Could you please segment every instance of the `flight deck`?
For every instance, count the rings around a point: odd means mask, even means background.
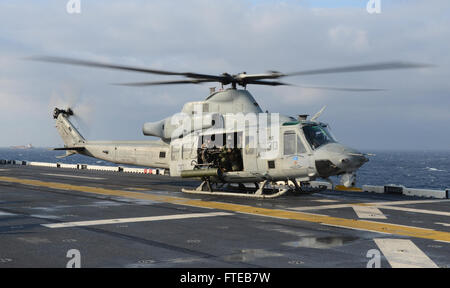
[[[298,194],[290,193],[275,199],[250,199],[209,195],[193,195],[182,193],[181,188],[194,188],[200,185],[198,181],[169,176],[30,166],[0,165],[0,267],[68,267],[73,257],[70,251],[79,252],[79,267],[244,267],[248,268],[309,267],[450,267],[450,199],[433,199],[393,194],[381,194],[356,191],[327,191],[311,194]]]

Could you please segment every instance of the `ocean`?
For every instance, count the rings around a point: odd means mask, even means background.
[[[410,188],[419,188],[442,189],[450,188],[450,151],[369,151],[377,155],[368,157],[371,160],[358,170],[357,175],[357,186],[367,185],[379,185],[392,184],[403,185]],[[95,165],[118,166],[116,164],[80,155],[75,155],[61,159],[55,157],[65,153],[62,151],[53,151],[46,148],[18,149],[0,148],[0,159],[33,161],[44,162],[76,164],[79,163]],[[339,180],[336,176],[331,179],[337,184]]]

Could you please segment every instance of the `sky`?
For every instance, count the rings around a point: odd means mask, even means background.
[[[229,73],[262,73],[272,70],[286,72],[389,61],[408,61],[433,64],[434,68],[318,75],[285,78],[281,81],[299,85],[387,89],[379,92],[349,92],[307,89],[296,86],[270,87],[247,86],[264,110],[289,115],[314,114],[326,105],[320,120],[329,123],[335,136],[340,142],[361,150],[450,150],[450,0],[381,0],[381,14],[371,14],[366,11],[367,0],[260,0],[188,0],[154,1],[80,0],[81,13],[68,14],[65,0],[49,1],[1,0],[0,6],[0,148],[31,143],[35,146],[57,147],[63,144],[55,128],[51,114],[54,107],[70,105],[84,118],[78,126],[84,137],[93,140],[144,140],[150,138],[142,135],[142,124],[159,120],[180,111],[185,102],[204,100],[208,95],[211,84],[150,87],[125,87],[110,85],[119,82],[173,80],[169,77],[26,61],[26,57],[44,55],[78,58],[176,71],[214,74]]]

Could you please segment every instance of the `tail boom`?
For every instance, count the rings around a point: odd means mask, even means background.
[[[74,114],[70,108],[66,110],[55,108],[53,114],[54,119],[56,119],[56,128],[64,143],[64,147],[52,149],[57,150],[66,151],[65,155],[60,156],[61,158],[76,154],[80,154],[95,158],[100,159],[119,164],[125,164],[158,168],[169,168],[169,144],[160,141],[87,141],[79,132],[68,118]]]

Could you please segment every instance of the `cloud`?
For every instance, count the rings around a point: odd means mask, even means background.
[[[366,51],[369,47],[367,31],[353,27],[339,25],[331,28],[328,33],[330,40],[331,44],[335,47],[341,48],[349,50],[353,52],[359,52]]]

